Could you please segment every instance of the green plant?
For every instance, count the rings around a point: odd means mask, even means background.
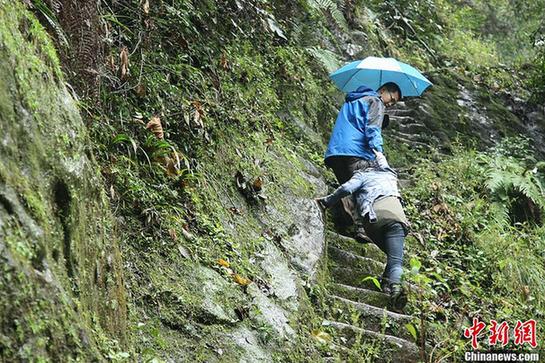
[[[506,141],[502,143],[489,155],[482,155],[480,160],[486,163],[486,186],[492,194],[494,202],[493,206],[497,216],[504,221],[509,221],[513,223],[529,221],[541,223],[545,209],[545,196],[542,181],[542,176],[535,160],[521,160],[509,154],[509,143],[512,142],[516,148],[519,141],[523,146],[525,141],[518,139],[512,141]]]
[[[32,4],[46,21],[53,30],[59,41],[63,46],[69,46],[68,41],[66,35],[53,11],[50,8],[43,0],[32,0]]]
[[[335,22],[341,29],[345,30],[349,29],[345,18],[342,12],[339,8],[334,0],[307,0],[309,5],[313,8],[323,12],[329,13]]]
[[[325,68],[328,73],[332,72],[339,68],[341,64],[336,54],[328,50],[315,47],[309,47],[311,48],[306,48],[307,52],[315,59]]]
[[[545,97],[545,37],[543,34],[543,29],[545,29],[545,22],[542,22],[538,30],[536,30],[534,37],[534,46],[536,51],[536,55],[534,59],[534,69],[531,76],[530,81],[530,86],[532,89],[532,101],[537,104],[543,103],[542,102]]]

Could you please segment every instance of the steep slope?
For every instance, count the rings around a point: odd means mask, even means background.
[[[121,261],[113,221],[96,163],[89,151],[89,138],[73,97],[65,86],[53,45],[37,20],[19,2],[1,1],[0,7],[0,193],[0,361],[17,361],[54,360],[60,357],[94,360],[115,352],[126,337],[126,300],[121,268]]]
[[[93,19],[80,25],[94,28],[108,48],[103,67],[77,65],[102,81],[100,90],[82,90],[97,97],[80,103],[88,124],[84,126],[64,83],[55,52],[38,21],[20,5],[1,0],[1,110],[0,212],[2,269],[0,357],[9,360],[32,360],[229,361],[393,360],[416,361],[418,354],[413,335],[435,348],[434,358],[460,354],[468,345],[459,335],[469,316],[480,312],[473,295],[498,294],[484,316],[507,318],[512,306],[522,303],[515,315],[520,319],[530,313],[540,319],[539,268],[533,276],[505,256],[495,265],[492,256],[506,250],[510,233],[525,244],[540,233],[531,225],[494,224],[496,216],[483,207],[497,198],[484,187],[488,166],[473,150],[493,145],[506,136],[528,135],[542,153],[544,112],[529,106],[517,78],[493,88],[492,80],[504,81],[509,72],[480,63],[494,58],[488,48],[445,20],[456,5],[408,2],[406,10],[385,2],[331,1],[120,1],[102,2]],[[363,276],[378,273],[382,256],[347,250],[342,238],[324,229],[347,231],[322,217],[312,199],[335,186],[334,177],[323,167],[322,156],[342,96],[328,80],[326,73],[345,61],[373,54],[392,55],[410,61],[426,72],[435,86],[420,99],[405,101],[392,110],[392,126],[385,133],[387,155],[393,166],[400,167],[414,230],[407,242],[407,274],[423,291],[412,294],[407,317],[384,312],[384,296],[361,285]],[[440,38],[443,27],[467,44],[467,54]],[[521,294],[500,278],[512,277],[532,292]],[[33,12],[51,29],[51,14],[36,5]],[[510,266],[493,284],[480,276]],[[537,247],[518,254],[531,261],[540,261]],[[503,248],[486,249],[487,236],[496,236]],[[49,2],[53,14],[64,11],[58,0]],[[411,30],[408,20],[421,21],[422,27]],[[471,56],[482,56],[471,66],[464,64]],[[521,170],[534,170],[531,159]],[[73,48],[79,37],[69,34]],[[440,333],[426,335],[429,326]],[[484,254],[488,264],[478,263]],[[65,64],[68,75],[75,71]]]

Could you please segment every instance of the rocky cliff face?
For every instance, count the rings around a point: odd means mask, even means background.
[[[89,139],[74,98],[64,83],[54,48],[39,22],[17,2],[1,1],[0,7],[0,259],[0,361],[43,360],[76,357],[86,360],[100,359],[125,339],[127,310],[118,243],[103,186],[95,161],[89,151]]]
[[[108,43],[112,48],[102,109],[91,109],[95,123],[84,124],[71,88],[65,84],[54,47],[37,19],[18,2],[0,1],[0,360],[91,360],[240,361],[295,361],[376,356],[385,349],[410,362],[419,352],[406,325],[412,317],[383,313],[388,298],[363,281],[365,275],[381,273],[383,255],[334,233],[325,234],[326,222],[312,199],[336,185],[332,175],[323,168],[321,159],[341,96],[327,80],[326,66],[344,59],[394,51],[394,40],[376,17],[362,8],[346,17],[357,30],[343,33],[338,14],[324,2],[177,1],[172,3],[117,3],[105,17]],[[486,87],[459,71],[429,74],[435,86],[420,99],[401,103],[391,112],[392,122],[385,135],[388,158],[395,167],[411,166],[417,157],[451,152],[453,142],[489,146],[504,136],[521,133],[543,140],[543,114],[538,110],[526,115],[523,101],[511,96],[491,97]],[[145,128],[146,121],[160,115],[162,139]]]
[[[77,359],[89,360],[120,359],[128,357],[122,350],[133,350],[127,337],[128,312],[122,271],[124,263],[119,251],[118,229],[123,227],[112,216],[99,169],[91,152],[90,140],[73,95],[65,85],[54,47],[39,22],[21,4],[2,1],[0,5],[0,135],[0,259],[2,272],[0,278],[0,356],[3,361]],[[303,287],[316,280],[324,247],[323,222],[319,211],[310,199],[294,198],[288,210],[280,210],[271,205],[255,215],[263,226],[280,225],[276,235],[264,240],[252,258],[263,280],[247,286],[245,281],[233,280],[234,271],[227,265],[213,269],[196,262],[181,245],[180,253],[174,261],[154,255],[133,257],[139,261],[159,258],[142,271],[149,284],[144,295],[160,304],[159,320],[176,332],[180,330],[190,335],[194,329],[208,331],[209,337],[200,339],[218,344],[210,353],[201,349],[164,347],[168,359],[191,360],[201,354],[205,357],[214,356],[251,361],[256,359],[271,360],[271,351],[261,341],[255,329],[256,325],[270,328],[270,334],[278,337],[278,341],[294,342],[297,334],[293,322],[297,320],[303,305],[309,302]],[[305,183],[317,184],[322,195],[326,187],[314,168]],[[147,323],[145,316],[140,316],[142,326]],[[232,234],[237,236],[237,226],[233,226]],[[242,210],[246,201],[239,199]],[[288,236],[280,241],[279,234]]]

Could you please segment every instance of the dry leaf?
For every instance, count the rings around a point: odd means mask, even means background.
[[[229,262],[228,262],[225,260],[220,258],[220,259],[217,260],[218,264],[224,267],[229,268],[230,266]]]
[[[180,157],[177,151],[173,148],[172,149],[172,153],[168,156],[163,157],[163,165],[165,166],[166,170],[166,174],[170,177],[178,176],[180,173],[181,162]]]
[[[444,211],[445,212],[449,212],[448,206],[444,203],[438,203],[432,207],[432,210],[437,213],[440,212]]]
[[[525,299],[528,299],[530,296],[530,289],[528,285],[524,285],[522,289]]]
[[[171,228],[170,230],[169,228],[169,232],[168,230],[170,236],[173,240],[177,240],[178,238],[175,230]]]
[[[129,57],[128,48],[125,46],[123,46],[120,53],[119,58],[120,56],[120,76],[121,80],[125,80],[128,76],[129,70]]]
[[[255,179],[253,183],[253,187],[255,191],[261,191],[262,189],[263,183],[263,179],[260,177],[259,177]]]
[[[220,65],[223,69],[228,70],[230,69],[230,66],[225,53],[222,53],[220,60]]]
[[[202,119],[204,116],[204,110],[203,110],[201,102],[197,100],[191,102],[195,109],[194,112],[193,122],[196,127],[203,128],[204,126]]]
[[[332,337],[328,333],[321,331],[318,329],[314,329],[311,333],[312,337],[322,344],[324,344],[328,343],[332,341]]]
[[[189,251],[184,246],[178,245],[178,249],[180,253],[182,256],[183,257],[187,259],[191,259],[191,255]]]
[[[175,162],[177,161],[173,159],[172,158],[168,156],[164,158],[164,165],[166,165],[166,172],[167,176],[172,177],[177,176],[179,173],[179,163]]]
[[[157,138],[162,139],[164,138],[164,134],[162,125],[159,117],[157,116],[153,116],[150,121],[146,124],[146,129],[150,129],[151,131]]]
[[[140,83],[136,86],[135,91],[135,92],[137,96],[142,98],[142,97],[146,96],[147,92],[145,86]]]
[[[186,239],[192,240],[194,238],[193,234],[188,231],[184,228],[182,228],[182,233]]]
[[[250,284],[251,282],[252,281],[248,279],[243,277],[238,274],[234,274],[233,277],[234,281],[238,284],[242,286],[246,286]]]
[[[143,11],[146,16],[147,14],[148,16],[150,7],[149,3],[149,0],[145,0],[142,6]]]
[[[116,67],[115,64],[115,59],[113,54],[110,54],[109,56],[108,63],[111,71],[114,72],[115,72]]]

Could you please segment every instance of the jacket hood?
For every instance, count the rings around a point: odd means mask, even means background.
[[[367,86],[363,85],[356,89],[356,91],[350,92],[346,95],[346,97],[345,101],[347,102],[351,102],[365,96],[372,96],[379,97],[378,93],[376,92],[372,89]]]

